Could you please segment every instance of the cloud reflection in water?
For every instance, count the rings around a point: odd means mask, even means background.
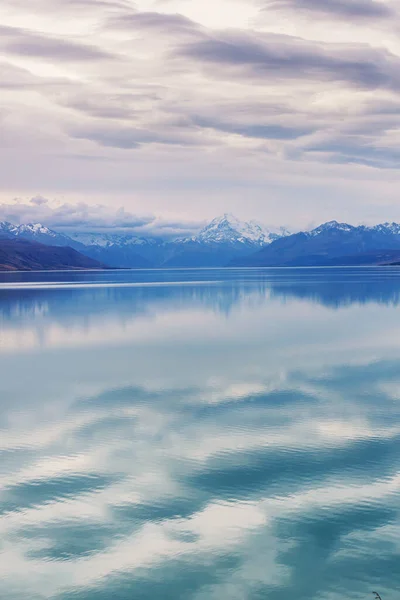
[[[182,598],[235,600],[364,597],[377,587],[388,600],[395,598],[400,579],[396,565],[399,551],[400,370],[398,298],[400,287],[396,270],[214,271],[99,275],[114,281],[157,278],[164,284],[127,287],[32,288],[0,289],[1,327],[0,398],[0,592],[3,597],[65,600]],[[73,275],[83,283],[85,274]]]

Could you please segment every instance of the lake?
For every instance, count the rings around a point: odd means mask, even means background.
[[[384,600],[398,600],[400,585],[400,269],[379,268],[128,271],[24,273],[0,273],[0,597],[5,600],[328,600],[373,598],[372,591],[378,591]]]

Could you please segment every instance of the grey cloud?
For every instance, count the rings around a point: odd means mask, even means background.
[[[132,127],[107,127],[101,123],[97,125],[90,125],[70,128],[69,133],[72,137],[90,140],[102,146],[124,149],[134,149],[138,148],[143,144],[149,144],[153,143],[175,145],[197,145],[194,135],[182,134],[181,132],[167,131],[162,132]]]
[[[85,8],[96,9],[103,8],[115,10],[122,9],[127,10],[132,9],[132,2],[121,0],[66,0],[57,0],[59,5],[73,9]],[[54,0],[50,1],[54,4]]]
[[[40,206],[49,202],[48,199],[45,198],[41,196],[36,196],[32,198],[31,197],[30,203],[36,205],[36,206]]]
[[[149,225],[143,227],[140,232],[141,235],[164,238],[162,239],[181,237],[188,237],[197,233],[203,227],[205,223],[201,221],[196,222],[184,220],[181,221],[157,219]]]
[[[123,29],[152,29],[168,33],[168,35],[187,34],[199,34],[203,29],[199,24],[180,14],[168,14],[156,12],[130,12],[125,14],[121,14],[107,21],[107,27],[115,27]]]
[[[95,46],[65,39],[52,37],[25,29],[5,26],[0,26],[0,49],[6,54],[45,58],[55,62],[59,60],[64,61],[80,61],[112,59],[117,57]]]
[[[118,10],[127,10],[132,9],[132,3],[128,0],[31,0],[28,8],[32,8],[34,13],[41,12],[45,12],[54,11],[66,13],[71,12],[74,14],[88,11],[92,14],[94,10],[97,15],[99,9],[109,10],[114,12]],[[2,5],[8,6],[13,9],[19,9],[27,12],[27,4],[25,0],[2,0]]]
[[[361,136],[341,135],[307,145],[304,149],[305,153],[315,153],[320,155],[327,162],[342,164],[349,164],[353,163],[378,168],[386,168],[397,169],[400,165],[400,149],[381,146],[377,140],[375,141]]]
[[[372,89],[382,87],[400,89],[400,58],[383,49],[373,48],[365,45],[347,44],[322,44],[288,36],[271,34],[255,35],[240,33],[225,34],[190,43],[182,44],[175,51],[175,56],[193,60],[206,66],[214,67],[214,76],[231,78],[234,72],[242,77],[251,78],[258,78],[264,83],[273,77],[278,80],[290,79],[303,81],[308,78],[315,81],[339,81],[363,88]]]
[[[58,87],[68,83],[65,79],[52,77],[47,79],[33,74],[29,70],[21,68],[6,62],[0,62],[0,89],[12,91],[18,91],[22,92],[28,89],[34,89],[37,91],[47,92],[49,89]]]
[[[375,115],[371,114],[367,118],[350,120],[341,128],[344,133],[376,137],[392,130],[398,130],[399,124],[398,116],[389,114],[383,114],[378,119]]]
[[[329,162],[340,164],[357,164],[382,169],[398,169],[400,165],[400,152],[396,150],[389,150],[385,148],[369,147],[357,147],[352,151],[350,147],[336,146],[332,145],[331,148],[327,147],[325,151],[330,153]]]
[[[139,228],[150,225],[156,218],[152,215],[138,216],[127,211],[122,207],[117,209],[99,204],[95,205],[89,205],[83,202],[75,204],[68,203],[56,204],[41,196],[36,196],[28,202],[18,201],[0,204],[0,221],[4,220],[17,224],[33,222],[40,222],[49,227],[65,230],[69,228],[74,229],[99,230],[113,228],[126,228],[130,229]]]
[[[171,229],[175,231],[197,231],[207,223],[205,222],[195,223],[183,220],[184,221],[162,221],[158,222],[158,228],[161,230]]]
[[[382,1],[370,0],[271,0],[265,4],[265,10],[273,10],[284,11],[288,9],[297,13],[302,12],[312,13],[312,15],[321,14],[331,17],[337,17],[341,19],[367,19],[371,20],[392,18],[396,14],[392,7]]]
[[[363,113],[368,114],[379,116],[391,115],[395,117],[398,123],[398,116],[400,113],[400,98],[398,97],[390,99],[381,98],[377,97],[378,98],[374,98],[362,104],[361,109]]]
[[[160,96],[155,93],[137,92],[115,93],[93,93],[89,95],[83,91],[83,93],[69,94],[57,99],[62,106],[67,107],[82,113],[96,118],[107,119],[120,119],[131,120],[135,118],[143,112],[143,102],[149,111],[149,106],[160,100]]]
[[[204,103],[195,96],[191,102],[165,102],[163,108],[170,116],[170,122],[179,126],[194,126],[218,129],[227,131],[237,125],[240,128],[260,126],[267,124],[269,125],[278,123],[282,126],[297,128],[297,114],[301,119],[299,128],[306,129],[303,116],[308,115],[306,106],[300,106],[286,95],[278,98],[273,96],[260,99],[255,97],[237,98],[233,97],[229,98],[218,96],[212,102]]]
[[[26,70],[4,62],[0,63],[0,89],[15,90],[21,89],[24,90],[32,86],[37,86],[38,78]]]
[[[345,35],[366,43],[319,43],[285,35],[276,35],[254,30],[241,31],[204,28],[183,15],[163,14],[162,4],[148,12],[134,11],[131,1],[73,0],[4,0],[13,6],[13,23],[22,27],[1,27],[0,47],[9,44],[20,61],[11,56],[10,61],[25,63],[28,56],[33,62],[32,73],[9,64],[0,66],[2,116],[0,148],[3,167],[2,190],[30,194],[36,189],[48,194],[83,194],[125,198],[129,204],[133,186],[143,194],[143,202],[179,213],[187,210],[188,195],[196,216],[212,212],[215,202],[219,211],[240,208],[245,187],[251,190],[252,211],[265,211],[260,189],[269,184],[271,191],[268,207],[281,211],[273,197],[289,197],[288,204],[297,202],[296,184],[306,186],[307,201],[316,207],[319,201],[310,190],[318,176],[326,188],[328,176],[343,187],[355,175],[360,196],[380,189],[376,199],[394,195],[387,180],[378,183],[379,173],[367,172],[376,182],[373,191],[365,180],[359,183],[359,169],[327,167],[326,163],[357,163],[382,167],[395,165],[397,158],[385,145],[393,143],[396,124],[400,103],[400,59],[382,48],[368,46],[368,31],[374,32],[373,43],[380,42],[373,28],[385,24],[390,4],[380,4],[381,15],[372,16],[378,2],[319,0],[281,0],[267,5],[314,15],[323,36],[335,17],[355,10],[354,17],[348,15]],[[91,37],[44,34],[23,29],[22,24],[40,28],[40,10],[57,12],[55,31],[69,30],[81,31],[87,27]],[[67,208],[64,214],[58,213],[58,221],[84,227],[85,219],[98,225],[115,222],[101,210],[88,214]],[[77,78],[61,80],[56,70],[61,61],[72,61]],[[33,74],[43,72],[40,63],[43,58],[55,65],[44,78]],[[270,22],[274,29],[286,19],[296,16],[291,12]],[[297,31],[315,36],[315,30],[306,26]],[[134,224],[134,217],[121,216],[122,222]],[[30,24],[29,15],[38,9],[37,19]],[[362,5],[368,20],[357,17]],[[267,0],[249,0],[253,8]],[[117,51],[123,57],[106,62]],[[193,11],[180,4],[183,13],[190,15]],[[327,18],[319,21],[318,6]],[[329,135],[339,133],[335,145]],[[353,186],[342,197],[351,198]],[[311,165],[309,170],[302,167],[301,160]],[[42,27],[52,22],[50,13]],[[45,221],[45,204],[40,206]],[[334,195],[331,186],[325,193]]]
[[[154,221],[154,216],[144,217],[139,217],[127,212],[124,208],[120,208],[115,211],[102,205],[97,205],[93,206],[82,203],[75,205],[65,203],[62,205],[52,210],[51,219],[52,226],[57,227],[76,227],[93,228],[126,227],[130,228],[137,227],[141,227]]]
[[[311,127],[294,127],[271,123],[272,124],[242,124],[215,119],[210,119],[194,116],[191,121],[196,125],[203,128],[210,128],[228,133],[237,134],[246,137],[260,139],[267,139],[286,140],[295,139],[309,133],[313,130]]]
[[[66,233],[78,231],[83,232],[121,232],[139,235],[164,238],[191,235],[197,232],[204,224],[203,222],[188,221],[183,219],[182,221],[163,219],[158,218],[154,215],[138,215],[128,211],[124,207],[114,208],[102,205],[89,205],[83,202],[75,204],[67,203],[57,204],[39,195],[28,201],[16,200],[11,203],[0,203],[0,221],[9,221],[16,224],[34,223],[39,222],[49,227]]]

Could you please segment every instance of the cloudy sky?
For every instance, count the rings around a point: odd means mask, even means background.
[[[243,218],[254,218],[269,224],[303,228],[330,219],[369,223],[400,219],[399,183],[400,133],[400,0],[135,0],[2,0],[0,7],[0,202],[0,217],[35,220],[36,215],[51,224],[106,223],[132,225],[156,222],[162,228],[189,227],[228,210]]]

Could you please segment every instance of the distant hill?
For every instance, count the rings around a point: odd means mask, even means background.
[[[249,256],[236,258],[230,262],[228,266],[304,266],[375,265],[395,263],[400,261],[400,225],[393,223],[386,223],[372,227],[360,226],[356,227],[345,223],[330,221],[308,232],[301,232],[278,239]]]
[[[64,247],[50,246],[22,239],[11,239],[5,238],[0,240],[0,271],[7,271],[25,270],[90,269],[100,269],[107,267],[103,264],[90,258],[69,247]]]

